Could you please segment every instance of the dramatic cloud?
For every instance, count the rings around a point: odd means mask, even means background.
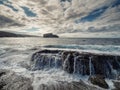
[[[22,24],[18,23],[18,22],[11,19],[7,17],[0,15],[0,26],[2,27],[15,26],[19,26],[17,27],[24,26]]]
[[[56,33],[62,36],[71,36],[82,37],[86,36],[89,37],[102,36],[100,35],[107,37],[112,37],[116,36],[117,37],[119,36],[120,28],[120,0],[0,0],[0,20],[0,28],[2,28],[2,29],[11,27],[13,29],[12,30],[25,33],[36,34],[40,35],[42,33],[51,32]],[[19,26],[19,30],[15,28],[15,26]],[[6,18],[10,20],[8,21],[10,22],[6,22]],[[4,18],[2,18],[1,20],[1,17],[6,17]],[[106,34],[108,33],[109,35]]]

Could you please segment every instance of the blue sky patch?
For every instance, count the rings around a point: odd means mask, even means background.
[[[4,4],[3,1],[0,0],[0,4]]]
[[[5,2],[10,2],[7,0],[0,0],[0,4],[3,4]]]
[[[112,7],[115,7],[120,5],[120,0],[115,0],[115,1],[112,5]]]
[[[91,11],[93,12],[88,13],[90,14],[80,19],[75,21],[77,23],[89,21],[93,21],[94,20],[103,14],[108,7],[106,6],[101,8]]]
[[[10,8],[14,11],[17,12],[19,10],[15,8],[11,5],[4,5]]]
[[[84,22],[88,22],[86,21],[90,22],[93,21],[103,14],[106,10],[107,8],[112,7],[116,7],[120,5],[120,0],[115,0],[114,3],[113,2],[111,6],[105,6],[101,8],[95,10],[91,12],[86,16],[80,19],[75,21],[77,23]]]
[[[10,8],[14,11],[17,12],[19,10],[17,9],[11,5],[9,5],[12,3],[7,0],[0,0],[0,4],[4,5]],[[6,4],[6,3],[10,3],[10,4]]]
[[[28,7],[22,6],[21,8],[24,10],[25,14],[29,17],[36,17],[37,15],[37,14],[30,10]]]

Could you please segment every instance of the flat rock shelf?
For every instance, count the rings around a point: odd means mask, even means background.
[[[57,68],[61,68],[67,72],[72,74],[74,73],[84,75],[101,75],[105,77],[105,78],[118,79],[120,74],[120,56],[116,55],[101,54],[87,53],[82,53],[74,51],[68,51],[52,50],[44,50],[37,52],[35,54],[34,53],[31,59],[31,69],[34,70],[38,70],[46,68],[51,68],[55,67]]]
[[[110,86],[106,83],[105,79],[118,80],[120,80],[120,56],[118,55],[101,54],[89,53],[83,53],[77,51],[73,51],[55,50],[42,50],[33,54],[32,58],[31,59],[31,70],[42,70],[46,69],[57,68],[61,69],[70,74],[74,74],[83,76],[87,76],[89,77],[88,81],[89,81],[93,84],[103,88],[108,89]],[[116,82],[118,85],[118,82],[113,81],[113,82],[116,86]]]
[[[49,50],[45,49],[36,52],[32,54],[31,58],[28,60],[29,64],[26,63],[24,66],[22,61],[22,65],[23,66],[18,67],[21,63],[17,64],[18,65],[17,70],[13,71],[12,68],[8,69],[0,69],[0,90],[120,90],[120,86],[119,88],[120,82],[120,57],[119,55],[99,54],[84,52],[73,51],[63,50]],[[113,85],[114,87],[110,86]],[[22,67],[21,68],[21,69],[18,68]],[[18,71],[21,70],[23,71]]]

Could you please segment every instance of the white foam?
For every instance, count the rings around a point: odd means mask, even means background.
[[[83,52],[87,52],[101,54],[105,54],[116,55],[120,55],[120,46],[118,45],[49,45],[47,46],[43,46],[43,49],[57,50],[61,50],[74,51]]]
[[[76,75],[71,75],[60,69],[54,69],[56,68],[51,69],[47,70],[49,69],[44,70],[46,69],[42,70],[36,71],[30,71],[24,67],[23,67],[24,65],[22,64],[27,64],[28,66],[30,58],[33,52],[26,51],[20,50],[16,50],[13,52],[7,52],[3,55],[0,56],[0,69],[6,69],[14,71],[16,74],[31,78],[33,80],[33,84],[32,84],[34,88],[34,90],[38,90],[36,89],[38,88],[40,84],[50,84],[54,83],[54,84],[58,82],[59,81],[67,81],[65,82],[79,81],[80,79],[81,78],[76,76],[78,75],[74,76]]]
[[[16,74],[31,78],[33,80],[33,84],[34,90],[37,90],[38,89],[40,84],[44,84],[57,83],[57,81],[67,81],[65,82],[79,81],[81,79],[85,82],[87,83],[88,77],[86,76],[83,77],[78,75],[72,75],[67,73],[60,69],[56,69],[54,68],[49,70],[47,69],[36,71],[30,71],[21,65],[21,64],[25,64],[28,65],[29,63],[30,58],[33,52],[31,49],[31,51],[27,49],[25,48],[27,47],[22,47],[22,49],[17,49],[17,46],[15,47],[17,50],[12,51],[14,48],[13,46],[13,49],[11,47],[7,52],[6,48],[7,50],[9,46],[5,46],[7,47],[0,47],[0,53],[5,53],[2,55],[0,55],[0,69],[8,69],[13,71],[17,73]],[[108,79],[107,81],[111,87],[109,88],[114,88],[112,82],[108,82],[110,81]],[[73,50],[78,51],[76,50],[80,51],[79,49],[64,49],[67,50]],[[94,50],[85,50],[86,51],[94,52]],[[95,52],[97,52],[96,49]],[[84,51],[84,50],[80,50],[83,51]],[[55,47],[54,49],[56,49]],[[99,54],[99,51],[98,52]]]
[[[109,90],[115,89],[114,85],[112,81],[113,80],[107,79],[105,79],[105,80],[109,86]]]
[[[59,81],[63,82],[61,81],[66,82],[70,82],[74,81],[79,82],[80,80],[84,80],[82,81],[87,82],[88,80],[88,76],[85,76],[83,77],[79,75],[69,74],[62,70],[58,69],[52,69],[50,70],[41,70],[33,72],[32,71],[33,79],[34,82],[33,83],[34,90],[38,90],[39,86],[43,84],[47,85],[51,84],[55,84],[59,82]]]

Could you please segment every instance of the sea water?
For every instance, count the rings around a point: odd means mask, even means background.
[[[33,80],[33,84],[34,90],[38,90],[40,88],[38,87],[40,84],[44,84],[57,83],[57,81],[64,81],[69,82],[74,81],[78,81],[83,78],[86,83],[88,78],[84,77],[85,78],[75,75],[71,75],[67,73],[60,69],[54,68],[48,70],[48,69],[41,70],[35,71],[30,71],[29,69],[30,61],[32,54],[39,50],[44,49],[57,49],[81,51],[85,52],[104,53],[115,54],[119,54],[120,56],[120,39],[108,39],[104,38],[100,39],[95,38],[93,39],[78,39],[80,38],[74,39],[60,38],[56,39],[46,38],[0,38],[0,69],[6,69],[14,71],[16,74],[31,78]],[[91,70],[90,75],[94,73],[93,70],[91,62],[89,62],[90,72]],[[75,70],[74,72],[75,74],[77,70]],[[76,63],[76,61],[74,64],[75,67]],[[81,72],[77,72],[78,73],[82,73],[82,70]],[[56,65],[55,67],[57,67]]]

